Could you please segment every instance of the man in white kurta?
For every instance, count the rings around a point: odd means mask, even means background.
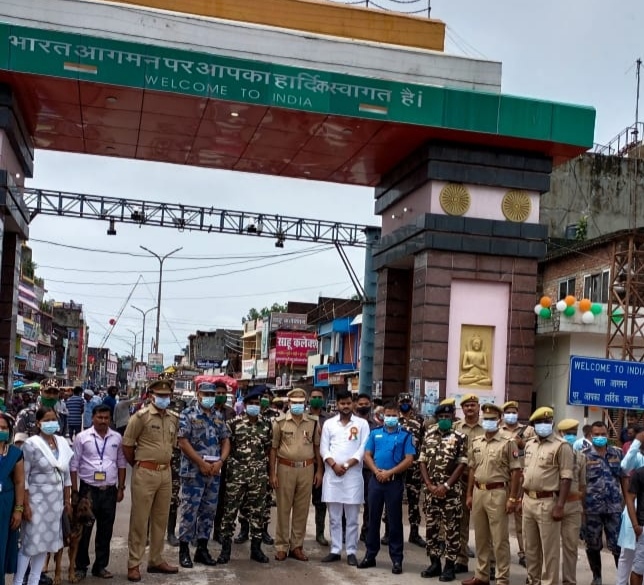
[[[352,398],[350,393],[346,391],[336,392],[337,415],[327,420],[322,428],[320,447],[320,453],[325,465],[322,489],[322,501],[327,503],[330,521],[331,546],[330,554],[323,558],[321,562],[332,562],[340,560],[343,542],[342,517],[344,512],[346,523],[345,545],[348,565],[357,566],[358,527],[360,507],[364,500],[364,494],[362,472],[364,449],[370,432],[367,421],[354,415],[352,411]]]

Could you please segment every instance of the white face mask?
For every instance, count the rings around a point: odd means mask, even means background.
[[[495,419],[483,419],[481,423],[481,425],[486,432],[494,432],[498,430],[498,421]]]
[[[504,420],[506,424],[512,425],[516,424],[518,421],[518,413],[508,413],[504,414]]]
[[[549,436],[552,432],[553,427],[552,423],[538,423],[534,425],[536,434],[540,437],[544,438]]]

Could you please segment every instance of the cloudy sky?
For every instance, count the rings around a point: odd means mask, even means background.
[[[120,354],[129,354],[137,332],[140,353],[141,317],[130,305],[146,310],[156,305],[158,262],[138,249],[141,244],[162,255],[182,245],[183,250],[164,264],[160,348],[167,362],[186,345],[188,333],[220,327],[237,327],[249,308],[290,300],[314,302],[319,295],[349,297],[354,291],[336,250],[289,242],[279,251],[270,239],[174,232],[167,229],[117,225],[117,237],[107,236],[104,223],[40,216],[31,224],[31,243],[36,264],[52,298],[82,303],[90,326],[90,345],[98,345],[123,306],[122,316],[106,345]],[[538,3],[512,0],[431,0],[433,17],[447,22],[447,52],[503,62],[503,93],[595,106],[597,110],[596,142],[605,143],[635,120],[635,60],[644,54],[639,25],[644,21],[644,3],[639,0],[623,0],[613,3],[596,0],[542,0]],[[373,191],[368,189],[167,165],[38,151],[31,186],[51,189],[261,212],[379,225],[379,218],[373,216]],[[362,277],[364,253],[358,249],[348,251],[356,270]],[[155,311],[149,312],[146,329],[146,347],[154,333]],[[419,9],[427,5],[427,0],[420,0],[408,9]],[[125,303],[140,273],[143,279]],[[396,6],[388,0],[378,0],[381,6]],[[92,250],[109,250],[118,254],[107,254]]]

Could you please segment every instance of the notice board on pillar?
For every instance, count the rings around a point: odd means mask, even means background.
[[[449,317],[448,352],[446,383],[446,395],[456,398],[457,405],[464,394],[474,393],[478,395],[481,403],[490,402],[500,404],[505,403],[506,362],[510,293],[510,286],[506,283],[470,280],[453,280],[451,284]]]

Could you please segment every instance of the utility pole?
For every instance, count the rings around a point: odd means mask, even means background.
[[[163,263],[167,258],[183,249],[182,246],[170,252],[163,256],[161,256],[147,248],[141,245],[140,248],[152,255],[159,261],[159,276],[157,300],[157,307],[156,328],[154,348],[154,353],[159,353],[159,348],[160,322],[162,287]]]
[[[140,362],[143,363],[144,361],[145,331],[146,321],[146,317],[149,312],[157,308],[156,306],[149,309],[145,311],[133,305],[131,305],[132,308],[141,313],[143,322],[142,325],[141,355]]]

